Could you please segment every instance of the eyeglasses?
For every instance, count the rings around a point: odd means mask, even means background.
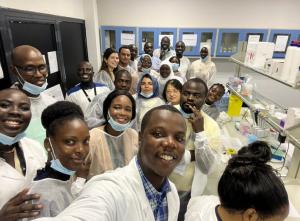
[[[23,66],[25,67],[18,66],[14,66],[16,67],[23,73],[30,75],[35,75],[37,72],[37,70],[41,73],[43,74],[48,73],[48,68],[46,64],[42,64],[44,65],[35,66],[33,65]]]

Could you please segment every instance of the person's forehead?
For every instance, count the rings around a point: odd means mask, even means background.
[[[144,77],[142,80],[142,82],[153,82],[151,81],[153,80],[148,77]]]
[[[170,42],[170,39],[167,37],[163,37],[161,41],[164,42]]]
[[[30,103],[29,98],[22,92],[18,90],[9,90],[11,89],[7,90],[0,91],[0,98],[1,100],[6,98],[11,99],[13,99],[13,102],[15,98],[17,98],[23,101],[23,102]]]
[[[169,123],[172,121],[172,122],[177,121],[176,126],[180,127],[180,131],[177,132],[185,132],[185,122],[181,115],[178,113],[163,109],[164,110],[160,109],[161,110],[157,110],[153,111],[149,117],[149,119],[145,129],[150,129],[159,127],[164,128],[173,129],[175,128],[171,128]]]
[[[201,52],[208,52],[208,49],[205,47],[204,46],[201,50]]]
[[[170,65],[164,64],[160,66],[162,67],[160,68],[165,68],[163,69],[167,68],[171,68],[168,66]]]
[[[204,91],[204,87],[205,88],[203,84],[196,82],[192,81],[190,82],[186,82],[183,86],[183,87],[182,91],[193,91],[202,92],[203,89]]]
[[[182,42],[177,42],[176,47],[180,47],[184,46],[184,43]]]
[[[29,50],[27,51],[21,52],[16,55],[16,62],[19,63],[32,63],[34,62],[45,63],[42,55],[39,53],[33,50]]]
[[[151,61],[151,58],[148,56],[144,56],[142,60],[143,61]]]
[[[80,62],[79,68],[92,68],[92,65],[90,63],[86,62],[82,62],[81,64]]]
[[[119,79],[126,80],[130,80],[130,74],[125,72],[124,72],[119,75]]]
[[[153,47],[152,43],[147,43],[146,42],[145,47],[150,48],[148,47]]]
[[[121,51],[122,54],[130,54],[130,49],[126,48],[122,48]]]

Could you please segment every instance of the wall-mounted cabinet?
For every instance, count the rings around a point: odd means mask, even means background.
[[[101,46],[102,52],[106,49],[111,47],[116,49],[117,50],[123,45],[137,44],[136,43],[136,28],[134,27],[130,27],[110,26],[102,26],[101,29],[101,35],[102,39],[101,43],[102,47]]]
[[[159,48],[161,39],[163,36],[167,36],[170,38],[171,42],[171,47],[174,47],[176,43],[177,39],[177,29],[175,28],[139,28],[139,39],[138,44],[139,54],[143,54],[144,53],[143,49],[146,42],[152,42],[154,49]]]
[[[299,40],[300,42],[300,30],[281,30],[277,29],[275,30],[271,30],[269,41],[275,43],[275,48],[273,57],[276,58],[284,58],[287,48],[293,40]]]
[[[199,56],[200,49],[203,43],[207,43],[210,44],[210,49],[212,57],[214,54],[214,50],[215,46],[217,29],[194,29],[182,28],[184,29],[179,29],[179,40],[185,42],[186,48],[184,55],[189,56]]]
[[[267,29],[219,29],[217,48],[216,56],[219,57],[229,57],[234,54],[237,53],[238,49],[238,42],[241,41],[250,41],[252,42],[267,41],[267,37],[268,31]]]

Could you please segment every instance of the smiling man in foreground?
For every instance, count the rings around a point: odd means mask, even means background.
[[[176,221],[179,209],[179,200],[175,186],[167,178],[180,161],[184,153],[186,124],[184,119],[178,110],[171,106],[165,105],[154,108],[147,112],[143,119],[141,126],[141,131],[139,137],[139,151],[137,156],[132,160],[128,166],[94,177],[86,184],[84,189],[80,196],[67,208],[59,215],[54,218],[49,218],[37,219],[41,221],[51,220],[70,221],[74,220],[99,221],[123,221],[127,220],[134,221]]]

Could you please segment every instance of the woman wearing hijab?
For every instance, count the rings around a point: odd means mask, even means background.
[[[108,95],[104,101],[103,106],[103,115],[106,122],[104,125],[95,128],[90,131],[91,138],[90,139],[90,150],[89,157],[91,161],[89,176],[90,177],[103,173],[108,170],[112,170],[121,167],[126,166],[137,152],[138,148],[138,133],[133,129],[131,129],[136,112],[135,100],[129,92],[125,90],[115,90]]]
[[[188,79],[195,78],[200,78],[206,82],[209,88],[214,82],[214,80],[216,72],[217,72],[215,63],[211,61],[211,59],[210,50],[206,47],[202,47],[200,51],[200,59],[197,60],[193,62],[192,63],[189,68],[187,74],[186,78]]]
[[[159,77],[159,73],[158,73],[154,70],[152,68],[152,59],[150,55],[148,54],[143,54],[142,56],[141,54],[140,61],[141,65],[139,69],[139,76],[143,76],[145,74],[149,74],[153,77],[157,78]]]
[[[137,117],[136,121],[137,125],[137,130],[140,131],[140,128],[143,117],[146,113],[148,111],[153,108],[164,104],[164,102],[159,96],[159,88],[158,81],[153,77],[149,74],[144,74],[141,78],[138,84],[137,91],[136,105],[137,107]]]
[[[47,157],[39,142],[26,138],[24,132],[28,126],[31,119],[30,99],[20,90],[11,88],[0,91],[0,185],[0,220],[16,220],[19,218],[25,218],[36,217],[43,206],[37,203],[33,205],[32,200],[36,200],[40,198],[40,196],[36,194],[28,194],[28,187],[36,175],[37,170],[43,168],[47,159]]]
[[[158,78],[159,90],[159,94],[162,98],[162,95],[166,82],[175,77],[174,72],[173,72],[171,63],[167,62],[162,62],[160,68],[160,76]]]

